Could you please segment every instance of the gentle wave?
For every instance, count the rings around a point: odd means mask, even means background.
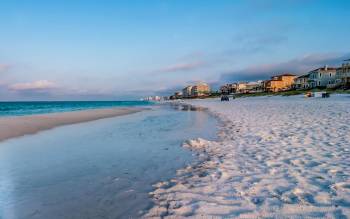
[[[95,109],[115,107],[124,107],[145,106],[155,104],[147,101],[41,101],[39,102],[0,102],[0,116],[17,116],[37,114],[51,113],[60,112],[74,111],[78,110]]]

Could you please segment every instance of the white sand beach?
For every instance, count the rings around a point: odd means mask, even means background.
[[[110,108],[108,109],[101,109],[87,110],[67,112],[55,113],[42,114],[26,116],[6,117],[0,117],[0,141],[29,134],[33,134],[44,130],[53,128],[59,126],[84,122],[100,119],[124,115],[138,112],[144,109],[139,108]]]
[[[156,204],[144,217],[207,217],[270,218],[298,218],[302,217],[329,218],[346,218],[350,216],[350,95],[334,95],[329,99],[313,98],[306,99],[302,96],[241,98],[228,102],[221,102],[217,100],[193,100],[188,103],[198,106],[206,107],[222,120],[223,126],[219,134],[220,140],[216,142],[212,142],[201,139],[190,141],[183,146],[191,148],[194,153],[198,153],[202,162],[178,171],[177,177],[168,182],[161,182],[155,185],[155,191],[150,194]]]

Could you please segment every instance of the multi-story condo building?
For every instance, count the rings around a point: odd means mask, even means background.
[[[236,92],[239,93],[243,93],[243,92],[247,87],[247,82],[239,82],[238,81],[237,86]]]
[[[204,83],[199,83],[193,86],[192,87],[191,92],[191,96],[194,97],[208,96],[210,92],[210,88],[208,84]]]
[[[346,60],[344,60],[344,62],[341,67],[337,68],[336,73],[336,84],[339,86],[346,88],[350,88],[350,59]]]
[[[310,88],[323,87],[332,86],[335,84],[336,78],[336,70],[338,69],[331,67],[325,66],[321,68],[319,68],[309,72],[309,84]]]
[[[257,81],[255,82],[239,82],[237,85],[236,92],[239,93],[252,93],[261,92],[262,90],[262,81]]]
[[[210,93],[210,88],[208,84],[204,83],[199,83],[195,85],[191,85],[186,87],[182,90],[182,97],[187,98],[193,97],[197,97],[208,96]]]
[[[237,88],[237,83],[230,83],[232,84],[227,84],[220,87],[220,92],[223,94],[228,94],[235,93]]]
[[[270,78],[272,79],[264,82],[264,87],[267,92],[276,92],[283,91],[291,89],[294,83],[294,78],[295,80],[296,76],[297,75],[286,73],[285,74],[277,75]]]

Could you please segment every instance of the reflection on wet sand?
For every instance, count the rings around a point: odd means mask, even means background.
[[[217,123],[215,119],[205,112],[193,112],[194,108],[185,107],[186,111],[182,111],[183,107],[178,106],[178,110],[173,109],[168,105],[154,106],[154,110],[146,110],[139,113],[65,126],[22,137],[0,142],[0,218],[26,218],[37,219],[48,218],[52,219],[71,218],[140,218],[147,209],[154,205],[148,194],[154,189],[153,185],[158,182],[169,180],[175,177],[176,170],[183,168],[195,161],[191,151],[181,147],[186,140],[197,138],[215,139]]]
[[[207,109],[203,107],[195,106],[188,104],[184,103],[180,103],[176,102],[178,103],[170,103],[171,108],[176,109],[174,110],[187,111],[203,111],[207,110]]]

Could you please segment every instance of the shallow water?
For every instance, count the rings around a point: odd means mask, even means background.
[[[109,108],[114,107],[127,107],[146,106],[155,105],[151,102],[145,101],[34,101],[32,102],[0,102],[0,117],[5,116],[19,116],[37,114],[49,113],[62,112],[82,110],[93,109]]]
[[[171,109],[157,106],[152,109],[135,114],[56,128],[33,135],[10,140],[0,143],[0,218],[116,218],[137,216],[152,205],[152,201],[148,198],[148,192],[152,191],[152,184],[172,178],[178,169],[191,162],[194,158],[189,151],[180,146],[187,139],[201,137],[212,139],[216,134],[216,120],[203,111],[197,112]]]

